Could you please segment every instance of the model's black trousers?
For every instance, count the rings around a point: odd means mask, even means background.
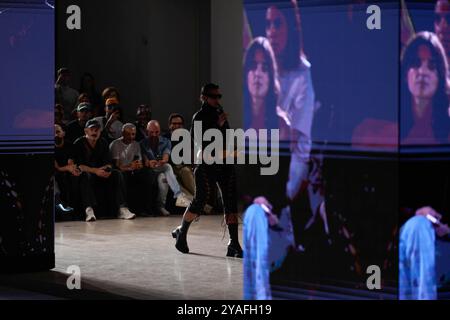
[[[197,166],[194,171],[195,185],[195,194],[192,202],[188,209],[192,213],[200,215],[202,212],[205,205],[213,193],[214,188],[216,188],[216,183],[218,184],[222,193],[222,197],[224,204],[224,210],[226,216],[237,213],[237,202],[236,179],[236,174],[234,165],[229,165],[225,164],[221,165],[210,165],[202,164]],[[237,223],[237,218],[230,216],[230,220],[226,219],[227,224]]]

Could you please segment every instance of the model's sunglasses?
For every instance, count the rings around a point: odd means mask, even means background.
[[[222,94],[208,94],[207,97],[214,99],[220,99],[222,98]]]

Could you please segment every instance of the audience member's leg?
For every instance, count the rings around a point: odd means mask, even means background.
[[[126,199],[126,187],[124,178],[122,174],[119,170],[113,169],[110,176],[107,179],[109,192],[108,195],[108,201],[113,205],[114,209],[119,211],[118,217],[124,219],[131,219],[136,216],[128,210]]]
[[[93,208],[97,204],[95,196],[94,189],[95,178],[93,174],[84,172],[79,176],[79,188],[82,206],[83,210],[85,210],[86,218],[87,222],[91,221],[95,221],[96,219]]]
[[[181,181],[181,183],[184,187],[189,193],[189,194],[194,195],[195,191],[195,182],[193,173],[190,167],[188,166],[181,166],[178,170],[178,175]]]
[[[174,194],[174,197],[178,197],[181,193],[181,189],[179,184],[174,173],[171,165],[169,164],[164,164],[164,165],[158,168],[160,172],[164,173],[165,177],[166,177],[167,183]]]
[[[165,174],[158,171],[156,171],[157,177],[158,191],[158,209],[160,213],[166,216],[171,214],[165,209],[165,208],[167,196],[169,188]]]

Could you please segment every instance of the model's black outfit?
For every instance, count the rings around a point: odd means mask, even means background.
[[[207,164],[202,162],[194,169],[195,187],[195,193],[194,198],[189,207],[188,211],[197,215],[200,215],[206,203],[217,183],[218,183],[221,190],[224,203],[225,218],[230,237],[230,241],[228,247],[227,256],[242,258],[243,254],[238,239],[237,202],[236,181],[236,177],[234,165],[230,164]],[[226,121],[221,128],[218,123],[220,113],[223,112],[220,108],[213,107],[204,103],[201,108],[193,117],[191,127],[191,136],[195,144],[201,141],[195,141],[194,130],[196,120],[202,123],[202,138],[205,131],[209,129],[217,129],[221,131],[224,143],[224,150],[226,150],[226,129],[229,129],[229,123]],[[186,238],[190,223],[183,219],[182,224],[172,232],[172,236],[177,240],[175,246],[181,253],[188,253],[189,251]],[[202,140],[202,151],[212,142],[206,142]]]
[[[237,213],[237,205],[236,178],[235,169],[233,164],[207,164],[204,163],[197,165],[194,171],[196,190],[194,198],[188,210],[191,212],[200,215],[210,196],[216,186],[217,181],[221,190],[224,203],[225,214]],[[194,140],[194,124],[196,120],[202,122],[202,136],[207,129],[219,129],[222,133],[223,139],[225,145],[226,129],[230,128],[227,120],[221,128],[218,124],[219,114],[218,109],[207,104],[203,104],[200,110],[193,116],[191,128],[191,136]],[[204,150],[210,142],[202,142],[202,150]]]

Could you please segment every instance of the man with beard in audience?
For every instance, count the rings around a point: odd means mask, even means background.
[[[142,160],[140,145],[135,139],[136,135],[136,128],[134,124],[130,123],[126,123],[122,128],[122,137],[112,142],[110,146],[111,155],[116,167],[121,171],[124,178],[128,195],[130,191],[134,193],[138,193],[139,198],[141,198],[144,207],[145,215],[152,215],[156,212],[155,208],[156,198],[158,191],[156,180],[156,174],[149,168],[144,166]],[[128,202],[131,197],[127,197]]]
[[[136,215],[130,212],[126,204],[125,193],[125,185],[123,177],[120,171],[112,168],[109,152],[109,146],[106,140],[101,137],[101,125],[96,119],[90,119],[85,126],[85,136],[78,138],[74,143],[74,159],[82,172],[80,179],[80,189],[82,205],[85,211],[87,222],[95,221],[96,217],[94,212],[94,208],[97,204],[96,193],[102,189],[107,189],[108,193],[107,195],[108,201],[112,205],[114,209],[118,209],[118,218],[123,219],[133,219]]]
[[[158,175],[159,197],[159,210],[162,215],[166,216],[171,215],[165,208],[168,190],[167,185],[173,192],[176,199],[176,206],[185,207],[189,205],[190,201],[182,191],[170,164],[168,163],[169,161],[171,149],[171,141],[161,135],[161,132],[159,122],[155,120],[151,120],[148,124],[148,137],[140,142],[143,158],[144,166],[149,168]]]

